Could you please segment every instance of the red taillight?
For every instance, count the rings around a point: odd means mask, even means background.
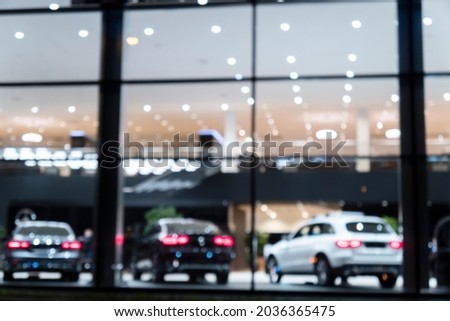
[[[213,243],[217,246],[232,247],[234,244],[234,239],[230,236],[225,235],[223,236],[218,235],[213,238]]]
[[[161,240],[161,241],[163,245],[168,246],[185,245],[189,243],[189,236],[185,235],[170,234],[166,236]]]
[[[61,244],[61,248],[65,250],[80,250],[82,247],[82,243],[78,241],[66,241]]]
[[[7,248],[10,249],[26,249],[30,248],[31,245],[30,242],[26,241],[16,241],[12,240],[7,243]]]
[[[401,241],[390,241],[389,244],[390,248],[395,249],[402,249],[403,247],[403,242]]]
[[[361,247],[362,244],[361,241],[357,240],[339,240],[335,242],[337,247],[342,249],[349,248],[355,249]]]

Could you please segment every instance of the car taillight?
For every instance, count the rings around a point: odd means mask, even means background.
[[[185,245],[189,243],[189,236],[185,235],[170,234],[170,235],[165,236],[161,241],[163,245],[168,246]]]
[[[82,243],[78,241],[66,241],[61,244],[61,248],[65,250],[80,250],[82,247]]]
[[[26,249],[30,248],[31,245],[30,242],[26,241],[16,241],[12,240],[7,243],[7,248],[10,249]]]
[[[403,242],[401,241],[390,241],[389,243],[389,247],[393,249],[402,249],[403,247]]]
[[[362,244],[361,241],[357,240],[339,240],[335,242],[337,247],[342,249],[349,248],[355,249],[361,247]]]
[[[213,243],[217,246],[232,247],[234,244],[234,240],[231,236],[223,235],[225,236],[218,235],[220,236],[215,236],[213,239]]]

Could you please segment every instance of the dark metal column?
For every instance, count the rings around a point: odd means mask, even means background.
[[[111,164],[111,158],[105,156],[102,148],[106,142],[118,142],[112,145],[119,147],[121,128],[121,110],[120,106],[121,88],[120,84],[121,76],[123,12],[122,7],[122,0],[106,1],[103,5],[102,36],[101,77],[100,81],[99,108],[98,159],[99,165],[97,173],[97,187],[95,221],[95,236],[96,240],[94,284],[97,288],[113,287],[119,280],[123,236],[123,223],[122,180],[120,160]],[[109,166],[101,165],[104,160]]]
[[[403,226],[404,244],[404,289],[409,292],[419,293],[421,288],[428,288],[428,244],[427,189],[427,171],[425,137],[424,97],[423,59],[422,36],[422,19],[421,0],[398,0],[399,25],[400,93],[400,115],[401,145],[399,185],[400,189],[399,211]]]

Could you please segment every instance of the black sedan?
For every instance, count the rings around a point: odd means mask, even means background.
[[[79,278],[79,273],[81,269],[80,260],[80,252],[83,244],[75,239],[75,235],[72,229],[67,223],[50,221],[27,221],[18,224],[12,233],[12,237],[6,242],[5,253],[3,263],[3,277],[5,281],[10,281],[14,280],[14,272],[28,272],[33,274],[40,272],[60,272],[63,278],[69,281],[77,281]]]
[[[151,272],[153,281],[157,283],[164,281],[165,273],[187,273],[192,281],[203,278],[206,273],[215,273],[218,284],[227,284],[232,261],[235,257],[233,237],[222,232],[217,225],[207,221],[183,218],[159,219],[136,244],[132,258],[131,268],[134,278],[138,280],[143,272]]]

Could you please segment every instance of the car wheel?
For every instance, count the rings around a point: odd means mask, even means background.
[[[333,274],[331,267],[328,261],[325,257],[319,257],[317,262],[315,268],[316,275],[318,279],[318,284],[322,286],[332,286],[334,285],[335,277]]]
[[[392,288],[395,286],[397,279],[398,276],[396,274],[390,273],[384,273],[378,276],[378,277],[380,284],[382,288]]]
[[[280,269],[276,259],[273,256],[269,258],[267,265],[267,272],[269,277],[270,283],[278,283],[281,281],[282,275],[280,271]]]
[[[79,279],[79,273],[77,272],[66,272],[62,275],[64,279],[70,282],[77,282]]]
[[[217,283],[222,285],[227,284],[228,280],[229,273],[227,272],[221,272],[216,274]]]
[[[12,281],[14,280],[13,273],[14,272],[10,272],[4,271],[3,274],[3,280],[6,281]]]

